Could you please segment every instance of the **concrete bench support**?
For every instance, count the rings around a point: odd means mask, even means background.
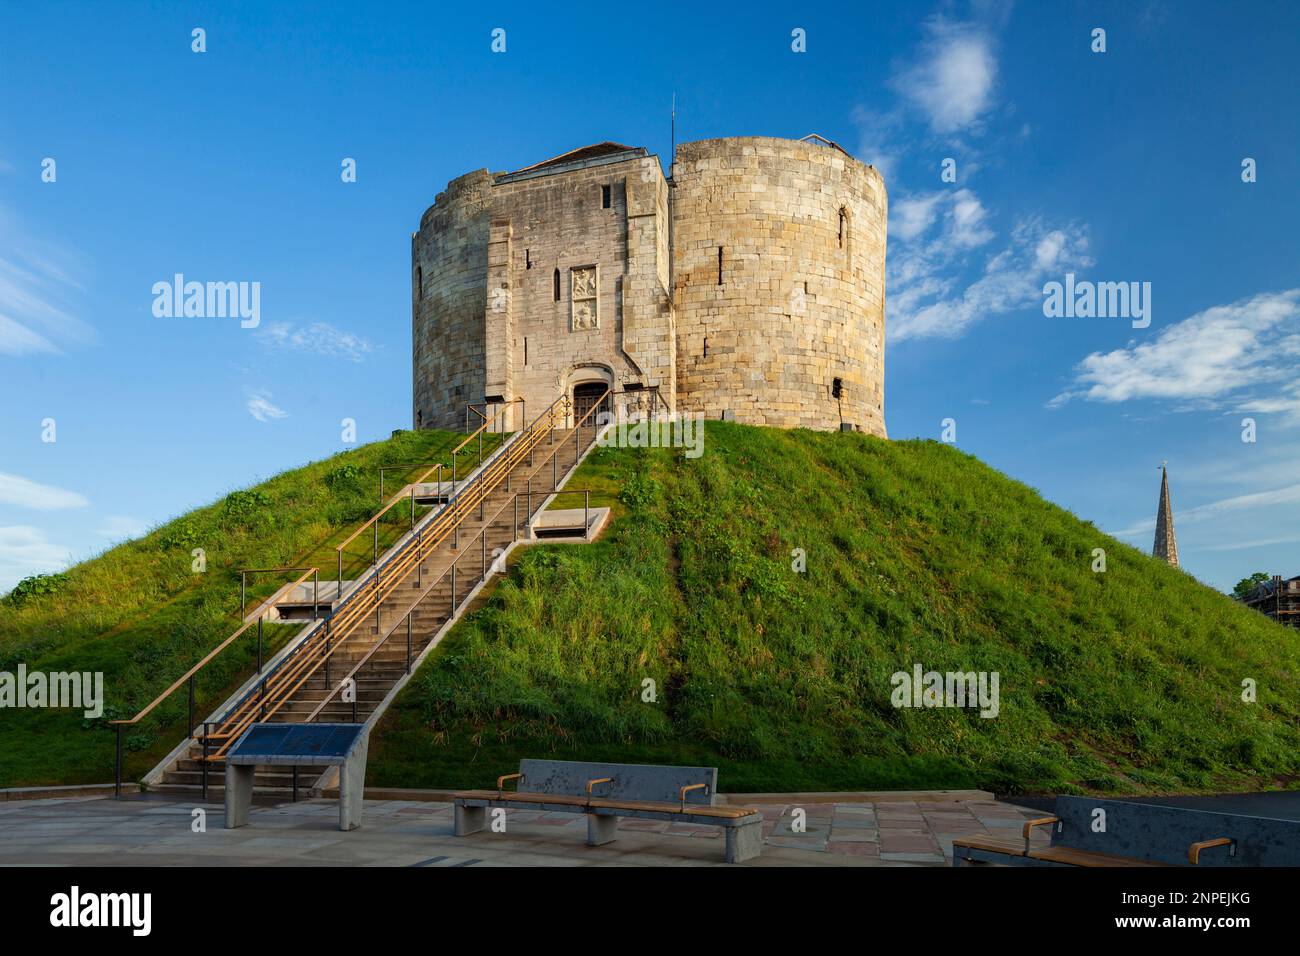
[[[725,833],[725,860],[730,863],[740,863],[760,855],[763,845],[762,814],[754,808],[715,807],[717,768],[599,763],[526,759],[520,761],[520,773],[501,776],[496,790],[462,791],[454,795],[455,835],[466,836],[484,830],[488,809],[528,809],[551,813],[581,813],[587,817],[587,846],[601,846],[617,840],[619,817],[722,827]],[[505,782],[518,777],[515,792],[506,791]]]
[[[361,827],[368,746],[368,735],[363,724],[254,724],[234,746],[227,757],[225,799],[225,828],[232,829],[247,825],[249,821],[257,765],[283,766],[339,767],[339,830],[348,831]]]
[[[460,803],[456,803],[454,809],[454,831],[456,836],[464,836],[481,831],[485,828],[486,814],[486,806],[466,806]]]
[[[740,863],[756,857],[761,854],[763,844],[762,823],[759,821],[725,829],[725,863]]]
[[[589,813],[587,817],[588,830],[587,845],[594,846],[603,845],[614,841],[617,837],[617,817],[612,815],[604,815]]]

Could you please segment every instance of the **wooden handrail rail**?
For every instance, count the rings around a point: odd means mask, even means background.
[[[341,551],[364,531],[370,527],[394,506],[406,499],[411,485],[422,484],[436,471],[445,470],[445,465],[439,462],[434,464],[418,478],[414,481],[406,484],[382,509],[360,526],[340,544],[336,546],[336,552]],[[451,451],[448,457],[452,459],[497,418],[502,412],[498,412],[492,419],[488,420]]]
[[[112,720],[109,724],[135,725],[159,704],[173,693],[255,623],[270,603],[269,599],[260,606],[251,619],[244,621],[238,629],[192,667],[166,690],[157,697],[134,717],[128,720]],[[313,567],[287,587],[292,588],[304,583],[309,576],[318,570]]]
[[[373,588],[363,593],[354,588],[353,596],[330,623],[334,626],[318,634],[311,646],[300,647],[283,673],[274,673],[263,687],[267,692],[259,700],[248,695],[223,720],[221,731],[227,739],[209,759],[223,760],[230,745],[253,721],[259,705],[264,709],[263,718],[273,716],[304,683],[345,643],[361,620],[379,607],[398,585],[382,588],[376,574]],[[568,417],[568,397],[563,394],[521,432],[519,438],[497,459],[488,463],[478,475],[453,501],[453,507],[435,515],[427,533],[391,561],[387,580],[400,582],[416,563],[424,560],[426,553],[441,544],[465,519],[465,515],[487,497],[524,456],[558,427],[556,409],[564,402],[564,419]],[[609,393],[609,388],[574,426],[575,433],[602,404]],[[323,642],[326,650],[313,664],[312,658]],[[267,695],[275,702],[266,708]],[[467,444],[473,434],[457,450]]]
[[[419,594],[413,598],[403,614],[399,615],[387,631],[380,635],[372,647],[304,719],[304,723],[311,723],[333,699],[335,694],[368,663],[373,656],[385,646],[404,620],[449,576],[457,562],[453,560],[442,574],[421,589]],[[474,537],[478,539],[509,508],[512,502],[523,496],[524,492],[514,492],[492,515]],[[560,491],[548,489],[546,493],[561,494],[590,494],[591,489],[567,489]],[[698,784],[691,787],[706,787],[706,784]]]
[[[1022,834],[1025,844],[1025,853],[1028,853],[1030,848],[1032,829],[1038,826],[1053,824],[1059,822],[1059,818],[1054,816],[1032,819],[1025,822],[1022,829]]]
[[[490,463],[455,500],[455,508],[437,514],[426,535],[417,540],[416,545],[393,560],[388,579],[401,581],[414,564],[424,559],[427,551],[437,546],[464,521],[465,514],[491,493],[509,471],[549,433],[557,427],[556,409],[563,401],[567,418],[568,396],[561,396],[524,430],[505,455]],[[273,716],[287,701],[346,641],[359,622],[376,609],[391,592],[396,585],[381,590],[376,575],[374,588],[360,594],[354,589],[352,598],[311,645],[300,647],[284,673],[274,673],[263,686],[275,702],[263,712],[265,717]],[[224,718],[222,731],[228,739],[209,759],[222,760],[231,743],[252,723],[259,704],[265,708],[265,694],[256,701],[249,694]],[[325,652],[313,665],[311,657],[323,642],[327,643]],[[582,420],[586,420],[605,399],[603,395]],[[224,730],[233,723],[234,731]],[[457,450],[475,436],[471,435]]]
[[[1202,851],[1209,848],[1226,845],[1231,847],[1235,841],[1229,838],[1216,838],[1211,840],[1199,841],[1191,844],[1188,851],[1188,858],[1191,865],[1199,865],[1199,858]]]

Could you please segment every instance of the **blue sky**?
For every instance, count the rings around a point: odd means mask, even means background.
[[[410,425],[409,236],[439,189],[466,170],[509,170],[606,138],[651,148],[668,165],[671,97],[676,93],[678,141],[729,135],[827,136],[885,172],[891,205],[887,292],[886,415],[891,437],[939,437],[944,418],[955,419],[958,445],[1131,544],[1150,549],[1161,460],[1168,459],[1183,566],[1220,589],[1255,570],[1300,574],[1300,112],[1296,80],[1300,9],[1288,3],[847,4],[819,11],[796,5],[546,6],[322,3],[303,13],[284,4],[204,4],[7,4],[0,8],[0,557],[0,590],[29,573],[53,570],[235,488],[343,448],[340,420],[354,418],[362,442]],[[179,272],[193,279],[261,283],[261,326],[244,330],[236,319],[154,317],[152,285]],[[1140,330],[1126,318],[1046,318],[1041,288],[1070,272],[1083,281],[1151,283],[1151,325]],[[357,182],[340,181],[343,158],[357,160]],[[206,30],[206,53],[191,51],[193,28]],[[943,159],[956,160],[957,182],[941,181]],[[506,52],[491,52],[493,29],[506,30]],[[1256,160],[1256,182],[1242,182],[1242,159]],[[1106,30],[1106,52],[1092,52],[1094,27]],[[1244,417],[1255,419],[1257,441],[1242,442]],[[806,53],[791,50],[794,29],[806,30]],[[55,159],[55,182],[42,181],[44,159]],[[55,420],[55,442],[42,441],[45,419]]]

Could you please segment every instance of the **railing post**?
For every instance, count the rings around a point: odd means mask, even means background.
[[[115,799],[120,799],[121,795],[122,777],[122,724],[115,724],[116,736],[115,779]]]
[[[341,547],[336,549],[337,559],[337,574],[335,604],[341,599],[341,588],[342,570],[343,552]]]
[[[411,486],[410,507],[410,520],[412,531],[415,527],[415,485],[413,482]]]
[[[519,527],[518,516],[518,496],[516,493],[513,498],[513,506],[514,518],[512,528],[512,543],[518,540],[518,531]]]
[[[194,727],[194,675],[191,675],[188,680],[188,711],[187,736],[192,736]]]
[[[257,631],[257,673],[260,675],[263,669],[263,618],[259,616]]]
[[[412,615],[408,611],[407,620],[406,657],[406,673],[410,674],[411,663],[412,641]]]
[[[313,569],[313,621],[319,618],[319,569]]]
[[[451,604],[450,615],[454,617],[457,605],[456,599],[457,567],[454,560],[451,567]]]
[[[210,724],[205,722],[203,726],[202,759],[203,766],[202,773],[202,792],[203,800],[206,802],[208,795],[208,764]]]
[[[487,528],[486,524],[480,533],[481,545],[481,558],[482,568],[480,581],[483,582],[486,578],[486,534]]]

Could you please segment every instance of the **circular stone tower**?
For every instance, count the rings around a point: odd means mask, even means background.
[[[851,428],[883,437],[884,289],[887,199],[881,174],[825,141],[743,137],[699,141],[678,146],[672,175],[673,291],[677,345],[677,408],[754,424],[821,429]]]

